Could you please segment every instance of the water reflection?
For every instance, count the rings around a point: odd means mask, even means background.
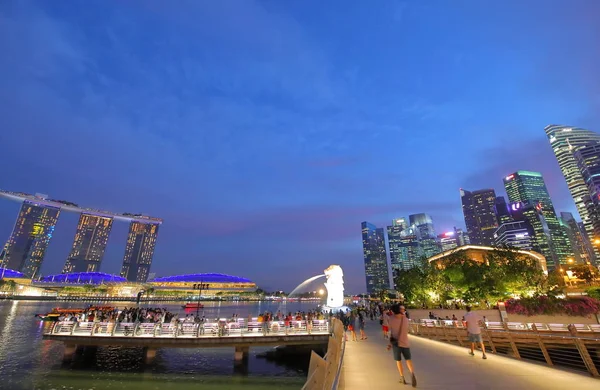
[[[35,318],[35,314],[47,312],[56,306],[71,307],[83,307],[87,304],[19,301],[0,301],[0,373],[0,389],[105,389],[182,389],[195,388],[228,389],[242,388],[247,389],[280,389],[300,388],[305,379],[307,362],[292,366],[279,364],[258,358],[257,354],[264,352],[268,348],[251,348],[247,369],[235,368],[233,362],[233,348],[193,349],[159,349],[152,365],[145,364],[143,348],[101,347],[78,348],[74,359],[67,363],[62,362],[64,347],[62,343],[42,340],[43,332],[49,330],[53,323],[40,321]],[[240,317],[255,316],[260,311],[309,310],[314,308],[314,304],[289,303],[286,308],[279,303],[231,303],[211,302],[206,304],[203,313],[207,318],[228,317],[236,312]],[[186,316],[180,305],[159,305]],[[115,305],[123,306],[123,302]]]

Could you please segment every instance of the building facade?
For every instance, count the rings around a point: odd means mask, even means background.
[[[516,222],[509,222],[501,225],[494,233],[495,245],[501,247],[507,246],[508,247],[517,248],[527,250],[532,250],[533,248],[532,238],[530,232],[530,227],[526,222],[522,221]]]
[[[373,224],[366,222],[362,222],[361,226],[362,230],[363,252],[365,269],[366,285],[368,294],[375,294],[383,291],[387,291],[390,287],[384,232],[383,228],[378,228]]]
[[[588,240],[582,224],[578,223],[570,212],[561,212],[560,221],[567,233],[569,240],[574,251],[574,261],[578,264],[593,264],[594,255],[592,246]]]
[[[28,278],[34,278],[38,276],[44,257],[46,250],[55,230],[55,226],[60,214],[60,208],[47,204],[41,199],[39,201],[29,200],[24,200],[11,235],[5,248],[5,252],[2,267],[12,269],[21,272]]]
[[[462,246],[470,243],[468,236],[460,229],[455,227],[453,231],[449,231],[438,235],[438,241],[440,248],[442,252]]]
[[[120,274],[129,281],[136,282],[145,282],[148,277],[152,262],[158,233],[160,223],[152,223],[137,221],[131,221],[126,246],[122,269]]]
[[[492,245],[494,240],[493,234],[498,227],[498,220],[495,209],[496,207],[496,195],[494,189],[485,189],[474,191],[469,191],[461,189],[460,191],[463,213],[468,235],[471,243],[475,245]]]
[[[113,222],[113,218],[108,216],[96,215],[88,213],[81,213],[77,227],[71,251],[63,268],[62,273],[82,272],[96,272],[100,270],[100,266],[105,252]]]
[[[588,214],[588,228],[591,224],[591,237],[595,239],[600,237],[600,142],[589,142],[580,146],[573,154],[587,189],[589,197],[584,201]]]
[[[512,222],[513,220],[509,207],[504,196],[497,196],[495,203],[495,212],[497,217],[498,223],[498,227],[506,223]]]
[[[570,126],[560,125],[550,125],[545,127],[545,131],[557,160],[584,226],[589,240],[593,241],[597,238],[594,236],[593,223],[588,211],[590,197],[588,187],[579,168],[573,153],[585,144],[600,142],[600,133],[585,129]],[[598,251],[596,247],[595,257],[598,257]]]
[[[422,213],[417,214],[409,215],[409,220],[410,228],[418,230],[420,244],[423,255],[428,258],[435,255],[441,251],[436,236],[432,218],[428,214]]]
[[[504,178],[504,185],[510,202],[519,203],[527,206],[524,214],[537,232],[535,239],[541,241],[542,237],[541,232],[547,227],[550,237],[549,247],[546,253],[542,252],[547,258],[549,268],[556,268],[561,264],[566,264],[573,255],[573,251],[571,247],[565,231],[559,223],[555,210],[541,173],[528,171],[518,171]],[[538,217],[537,210],[541,213],[543,220],[537,221]]]

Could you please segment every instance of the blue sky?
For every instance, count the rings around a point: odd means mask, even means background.
[[[250,278],[266,288],[288,290],[332,264],[343,265],[348,292],[365,290],[360,228],[363,219],[383,226],[396,217],[422,212],[431,214],[439,232],[463,224],[458,189],[502,188],[502,176],[519,169],[542,171],[558,211],[574,211],[574,206],[542,129],[549,123],[563,123],[600,131],[600,23],[600,3],[593,0],[376,2],[342,1],[179,1],[4,1],[0,3],[0,151],[2,162],[0,189],[39,193],[99,208],[148,214],[164,218],[152,270],[159,275],[195,272],[221,272]],[[69,251],[78,216],[63,213],[42,270],[44,274],[59,272]],[[127,226],[121,223],[114,227],[102,271],[119,273]],[[8,237],[20,205],[8,201],[0,201],[0,237]]]

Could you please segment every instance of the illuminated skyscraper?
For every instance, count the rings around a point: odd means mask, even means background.
[[[560,222],[566,230],[568,238],[574,250],[574,261],[579,264],[593,264],[594,255],[592,247],[587,239],[584,229],[583,230],[570,212],[560,212]]]
[[[454,231],[449,231],[438,235],[438,241],[442,252],[456,248],[470,243],[468,236],[461,229],[454,227]]]
[[[367,222],[362,222],[361,226],[362,230],[363,251],[364,259],[367,293],[370,294],[381,292],[389,289],[390,285],[384,233],[384,228],[376,228],[376,226]]]
[[[567,237],[566,232],[559,222],[552,202],[543,178],[541,174],[537,172],[523,171],[518,171],[504,178],[504,184],[508,197],[511,202],[521,202],[526,205],[531,206],[540,212],[544,220],[539,223],[546,224],[551,238],[550,246],[549,250],[551,255],[549,258],[547,254],[542,252],[547,258],[549,268],[556,268],[560,264],[566,264],[573,255],[573,250]],[[529,214],[533,217],[535,210],[524,213]]]
[[[590,224],[592,228],[592,234],[588,234],[596,241],[600,236],[600,141],[596,141],[586,143],[580,146],[573,154],[585,184],[588,191],[588,198],[584,201],[588,214],[588,228]]]
[[[142,222],[133,220],[130,225],[121,274],[121,276],[125,277],[128,281],[143,282],[147,280],[152,261],[156,243],[158,231],[160,223]]]
[[[41,198],[39,201],[29,200],[25,200],[22,205],[12,233],[7,243],[2,267],[11,269],[22,272],[26,276],[32,278],[39,276],[39,272],[45,253],[47,247],[52,237],[56,223],[60,214],[60,208],[47,204]]]
[[[471,244],[489,246],[493,245],[494,239],[493,235],[498,226],[498,219],[495,211],[496,197],[494,189],[485,189],[474,191],[468,191],[461,189],[460,191],[463,213],[468,234]]]
[[[498,227],[506,223],[509,223],[513,221],[508,205],[504,197],[502,196],[497,196],[495,203],[495,212],[497,217],[498,223]]]
[[[111,217],[86,213],[81,213],[71,251],[64,266],[62,273],[83,272],[94,272],[99,271],[112,226],[113,218]]]
[[[432,219],[428,214],[422,213],[417,214],[409,215],[410,228],[419,230],[418,231],[419,240],[423,256],[428,258],[440,253],[441,249],[438,243]]]
[[[550,125],[545,128],[545,132],[548,138],[559,165],[583,223],[589,239],[593,241],[596,239],[593,229],[593,222],[590,217],[587,205],[589,205],[589,194],[588,187],[578,166],[573,153],[580,147],[591,142],[600,142],[600,133],[575,127],[560,125]]]

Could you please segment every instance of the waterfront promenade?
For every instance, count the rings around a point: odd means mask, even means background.
[[[475,357],[469,356],[465,348],[410,335],[411,348],[419,389],[460,390],[493,390],[497,389],[526,390],[562,390],[566,389],[593,390],[600,389],[600,379],[595,379],[584,373],[576,373],[543,365],[488,353],[488,360],[482,360],[480,351]],[[375,389],[380,390],[404,388],[408,390],[410,385],[401,385],[398,381],[399,376],[390,351],[386,351],[387,340],[383,339],[378,322],[367,321],[366,332],[369,338],[365,341],[347,341],[339,390],[354,390]]]

